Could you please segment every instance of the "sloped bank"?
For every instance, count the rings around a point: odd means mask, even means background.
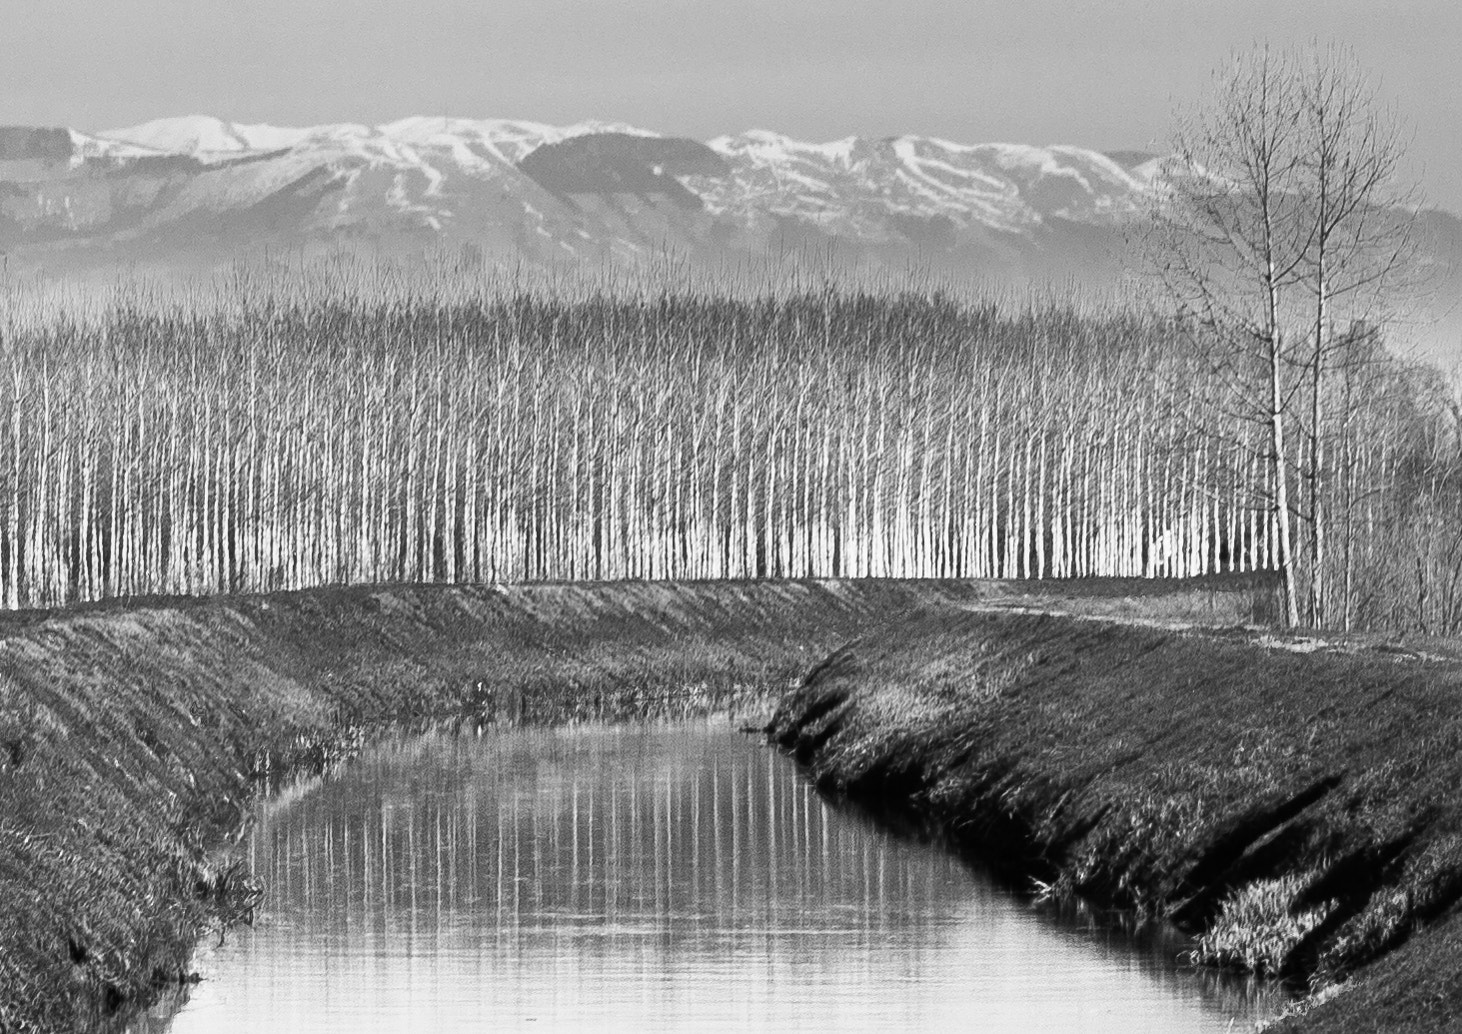
[[[833,653],[782,704],[767,729],[825,788],[933,827],[961,850],[1046,891],[1169,917],[1196,934],[1205,961],[1312,979],[1314,986],[1350,983],[1277,1026],[1289,1030],[1453,1030],[1462,1009],[1462,921],[1456,920],[1462,877],[1462,653],[1432,644],[1426,652],[1354,641],[1328,644],[1240,630],[1189,631],[1051,615],[950,611],[899,623]]]
[[[554,721],[697,713],[747,704],[794,683],[820,656],[898,616],[981,603],[1050,605],[1110,613],[1159,613],[1220,622],[1252,620],[1269,608],[1273,590],[1262,579],[1226,578],[1174,585],[1115,581],[1056,584],[910,582],[636,584],[322,589],[257,598],[131,600],[71,610],[0,615],[0,1031],[109,1029],[171,982],[186,978],[191,945],[205,929],[247,918],[258,889],[248,873],[217,849],[242,833],[250,795],[263,781],[344,758],[375,731],[442,721]]]

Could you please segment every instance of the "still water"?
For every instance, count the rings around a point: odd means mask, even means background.
[[[431,736],[382,746],[339,774],[267,801],[247,850],[270,891],[253,930],[240,930],[197,960],[205,978],[169,1027],[174,1032],[338,1032],[526,1030],[911,1030],[1192,1032],[1246,1029],[1265,1004],[1173,966],[1174,944],[1139,949],[1121,935],[1054,919],[1000,889],[937,849],[896,838],[824,802],[787,760],[728,728],[702,725],[509,731],[473,738]]]

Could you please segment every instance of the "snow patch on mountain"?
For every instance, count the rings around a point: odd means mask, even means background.
[[[149,147],[123,141],[109,139],[84,133],[74,130],[68,130],[73,150],[73,165],[92,159],[134,160],[166,153]]]
[[[564,127],[522,120],[410,117],[376,126],[347,123],[300,127],[230,123],[211,116],[192,115],[154,120],[134,126],[97,132],[91,138],[141,148],[152,153],[180,154],[206,161],[308,146],[393,161],[402,160],[399,147],[433,148],[502,163],[515,163],[539,146],[590,133],[617,132],[647,136],[661,134],[615,122],[585,121]]]
[[[763,163],[775,163],[802,160],[822,161],[847,166],[852,163],[853,153],[859,141],[858,137],[849,137],[824,143],[803,142],[769,130],[753,129],[734,136],[724,135],[709,140],[706,145],[729,158],[742,158]]]
[[[235,124],[202,114],[153,120],[131,127],[102,131],[94,135],[99,138],[147,148],[160,153],[182,154],[202,160],[233,157],[245,153],[278,150],[292,147],[311,136],[312,128],[279,127],[265,124]]]

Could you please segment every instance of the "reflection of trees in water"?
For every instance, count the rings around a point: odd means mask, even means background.
[[[932,923],[970,894],[957,862],[873,834],[861,823],[829,808],[783,759],[738,736],[664,730],[641,733],[523,731],[476,740],[430,739],[378,752],[341,778],[261,822],[250,845],[252,866],[269,886],[268,908],[317,929],[367,923],[372,930],[415,929],[467,910],[500,931],[542,932],[547,924],[587,936],[662,934],[671,939],[749,928],[843,934],[849,931]]]
[[[270,891],[256,932],[230,939],[216,985],[206,984],[192,1015],[199,1030],[217,1029],[222,1015],[240,1029],[271,1030],[319,1017],[337,1029],[398,1029],[403,1013],[425,1029],[485,1029],[531,1017],[586,1028],[611,1015],[627,1029],[737,1019],[738,1029],[941,1029],[964,1022],[970,1002],[1019,1024],[1040,1015],[1056,1025],[1101,1011],[1146,1022],[1106,1029],[1200,1030],[1197,999],[1223,1000],[1230,988],[1175,980],[1159,949],[1142,950],[1128,932],[1091,916],[1058,918],[1014,902],[938,850],[890,838],[820,798],[785,759],[729,731],[664,726],[652,729],[513,730],[476,739],[439,736],[379,747],[304,793],[267,805],[248,848]],[[1229,1000],[1229,1016],[1252,1011]]]

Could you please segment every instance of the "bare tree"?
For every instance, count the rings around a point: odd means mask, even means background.
[[[1290,295],[1305,273],[1310,244],[1310,214],[1300,200],[1307,169],[1296,113],[1302,101],[1293,62],[1265,47],[1240,57],[1218,73],[1209,105],[1179,119],[1174,157],[1166,163],[1145,240],[1148,263],[1179,310],[1179,324],[1214,376],[1204,381],[1222,386],[1219,396],[1200,400],[1246,422],[1256,432],[1250,446],[1260,451],[1268,474],[1265,490],[1277,543],[1275,561],[1283,579],[1285,620],[1291,626],[1299,623],[1289,491],[1289,454],[1285,428],[1295,386],[1289,345],[1282,330],[1294,307]]]
[[[1313,47],[1292,62],[1299,78],[1297,122],[1302,190],[1310,227],[1302,279],[1312,296],[1313,314],[1305,375],[1308,411],[1302,423],[1306,445],[1302,476],[1306,485],[1305,516],[1310,531],[1308,621],[1317,626],[1328,624],[1326,551],[1330,520],[1325,482],[1326,376],[1335,369],[1367,358],[1346,347],[1358,338],[1344,330],[1360,321],[1377,326],[1389,293],[1409,288],[1415,266],[1414,226],[1419,203],[1419,191],[1400,182],[1399,172],[1405,152],[1402,124],[1396,113],[1379,106],[1375,89],[1348,47]]]

